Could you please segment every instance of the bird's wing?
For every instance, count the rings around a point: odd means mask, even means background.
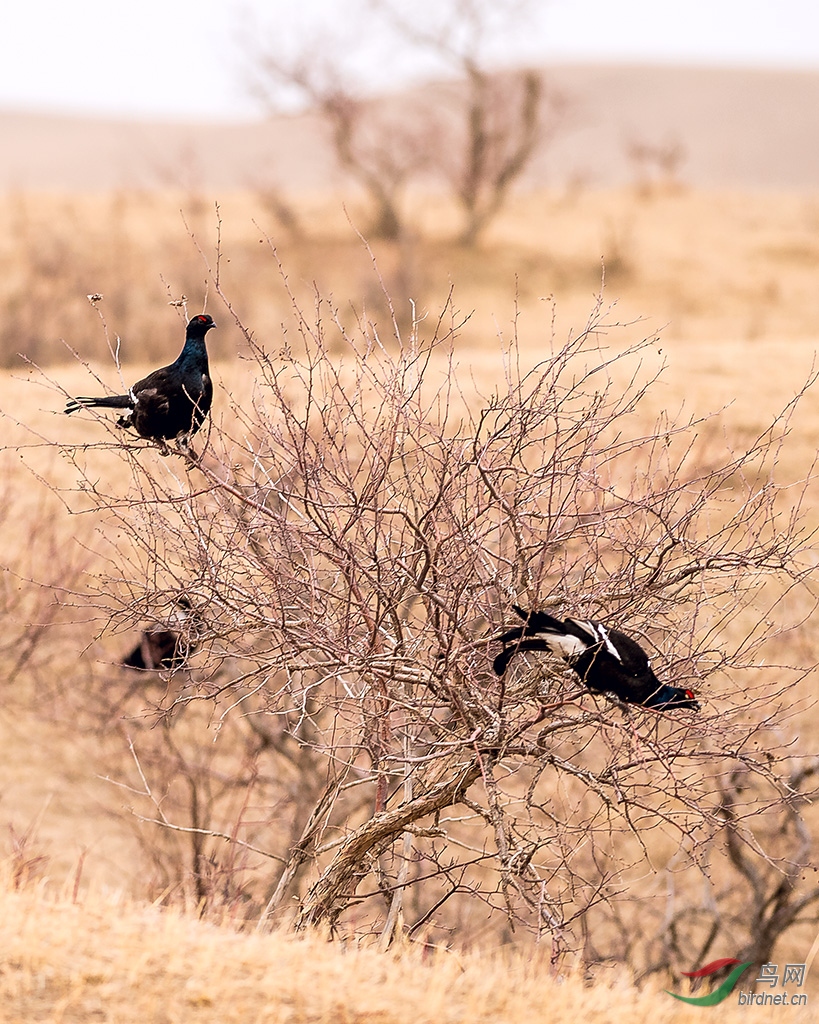
[[[174,368],[172,363],[171,365],[162,367],[153,371],[132,386],[131,390],[135,395],[139,395],[143,391],[157,388],[162,389],[168,387],[168,383],[172,376],[171,372]]]
[[[586,641],[589,645],[604,642],[604,637],[600,631],[601,624],[592,620],[582,620],[570,617],[566,619],[564,624],[566,631],[570,632],[579,639]]]
[[[639,676],[652,675],[650,659],[641,646],[629,636],[617,630],[606,630],[606,644],[608,649],[615,649],[619,660],[625,670],[630,673]]]
[[[520,635],[532,635],[547,632],[565,633],[564,622],[545,612],[535,611],[529,612],[513,604],[513,609],[519,617],[525,620],[523,626],[519,627],[522,631]]]
[[[147,387],[134,392],[140,412],[144,415],[146,413],[164,414],[168,412],[170,405],[168,393],[163,391],[156,387]]]
[[[555,634],[550,633],[543,636],[544,640],[551,652],[561,657],[570,664],[589,650],[589,642],[570,633]]]

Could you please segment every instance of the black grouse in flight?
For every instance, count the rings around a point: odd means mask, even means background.
[[[207,331],[217,326],[210,315],[200,314],[192,318],[187,325],[184,347],[174,363],[154,371],[131,387],[127,394],[104,397],[76,397],[67,403],[65,413],[70,414],[83,407],[121,409],[126,411],[117,421],[118,426],[135,430],[139,436],[165,446],[167,441],[176,439],[185,442],[200,428],[211,408],[213,387],[209,372],[206,338]]]
[[[611,692],[623,701],[663,711],[681,709],[699,710],[700,706],[692,690],[660,683],[652,668],[650,660],[640,645],[628,636],[597,621],[568,618],[562,621],[544,612],[529,612],[513,605],[515,612],[524,620],[524,624],[509,630],[498,638],[505,647],[494,660],[493,669],[498,676],[502,675],[513,657],[520,651],[548,651],[564,659],[578,675],[589,690],[595,693]]]

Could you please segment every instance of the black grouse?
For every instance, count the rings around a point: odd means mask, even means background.
[[[162,669],[176,670],[184,666],[187,660],[188,654],[192,653],[177,634],[170,630],[147,630],[142,633],[139,642],[120,663],[125,667],[141,670],[154,671]]]
[[[514,611],[524,620],[524,624],[509,630],[498,638],[505,647],[494,660],[493,669],[498,676],[502,675],[513,657],[520,651],[548,651],[564,659],[578,675],[589,690],[595,693],[611,692],[623,701],[660,710],[690,709],[699,710],[700,706],[692,690],[660,683],[652,668],[650,660],[640,645],[628,636],[597,621],[568,618],[562,621],[544,612],[528,612],[513,604]]]
[[[152,372],[145,378],[134,384],[127,394],[104,397],[76,397],[67,403],[65,413],[70,414],[83,407],[126,409],[117,422],[119,427],[135,429],[139,436],[165,446],[167,441],[177,439],[184,442],[200,428],[211,408],[213,388],[210,376],[205,336],[216,325],[210,315],[200,314],[192,318],[187,325],[184,347],[175,362]]]
[[[163,623],[162,628],[148,629],[143,631],[137,644],[122,660],[121,664],[125,667],[146,671],[154,671],[165,669],[173,671],[185,667],[190,656],[197,650],[196,631],[197,622],[190,602],[187,597],[183,596],[177,600],[177,609],[169,622]],[[178,626],[185,634],[175,632],[172,626]]]

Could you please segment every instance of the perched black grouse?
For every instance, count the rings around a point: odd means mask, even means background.
[[[596,693],[609,692],[626,702],[660,710],[690,709],[698,711],[700,706],[691,690],[662,684],[653,672],[649,658],[639,644],[621,632],[594,621],[568,618],[562,621],[544,612],[529,612],[513,605],[514,610],[524,621],[523,625],[509,630],[498,638],[505,646],[492,665],[496,674],[502,675],[513,657],[520,651],[548,651],[563,658],[591,691]]]
[[[187,325],[184,347],[174,363],[156,370],[132,386],[128,394],[105,397],[79,397],[68,401],[65,412],[70,414],[83,407],[125,409],[124,413],[116,423],[123,428],[134,428],[139,436],[165,445],[167,441],[177,439],[185,441],[199,429],[207,416],[212,403],[213,385],[210,377],[205,337],[207,332],[216,326],[210,315],[200,314],[192,318]]]

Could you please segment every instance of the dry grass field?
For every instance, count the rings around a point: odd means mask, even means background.
[[[3,960],[0,987],[4,1019],[11,1021],[459,1021],[689,1021],[711,1012],[671,1001],[656,976],[640,988],[614,970],[585,985],[579,971],[553,978],[547,958],[531,948],[503,954],[480,949],[423,956],[415,947],[381,954],[358,944],[240,931],[231,919],[197,920],[196,907],[158,909],[146,900],[161,896],[165,880],[150,856],[155,826],[134,814],[135,784],[113,695],[105,718],[82,694],[119,694],[128,682],[117,662],[133,638],[111,630],[109,595],[94,594],[99,564],[110,556],[114,526],[84,503],[76,460],[67,460],[56,443],[76,445],[85,475],[116,491],[121,466],[99,442],[116,443],[92,417],[62,418],[64,396],[96,388],[89,371],[113,387],[119,376],[109,347],[120,350],[125,384],[176,353],[184,320],[167,302],[186,297],[193,313],[206,301],[220,328],[211,336],[217,392],[214,421],[228,432],[233,409],[252,400],[246,345],[207,272],[218,273],[219,289],[275,361],[294,332],[293,296],[309,312],[318,293],[335,306],[342,326],[365,317],[388,336],[392,316],[407,333],[414,301],[422,337],[450,300],[458,324],[452,348],[467,407],[477,408],[495,388],[511,338],[529,366],[585,326],[605,275],[602,349],[616,352],[647,338],[656,340],[638,358],[646,378],[665,366],[635,415],[635,431],[649,428],[662,413],[720,414],[702,429],[714,446],[740,447],[759,434],[802,387],[815,364],[819,307],[819,196],[623,190],[540,192],[518,196],[475,251],[453,245],[454,212],[435,197],[415,197],[417,231],[398,245],[364,244],[353,228],[366,231],[365,213],[322,196],[301,200],[290,225],[257,193],[233,193],[214,204],[195,194],[123,193],[93,196],[17,194],[0,199],[0,355],[8,370],[0,380],[3,586],[0,818],[8,878],[0,894]],[[800,484],[816,458],[819,406],[811,393],[797,406],[776,466],[779,483]],[[782,724],[782,742],[815,754],[819,731],[811,675],[793,693],[802,717]],[[777,951],[780,961],[804,962],[817,928],[810,922],[792,930]],[[819,661],[816,633],[805,623],[791,660],[806,668]],[[145,454],[157,473],[174,474],[173,461]],[[731,999],[717,1011],[729,1022],[742,1012]],[[809,1020],[784,1010],[771,1020]],[[85,297],[91,292],[105,296],[94,308]],[[212,721],[201,734],[213,743]],[[139,723],[151,722],[149,701]]]
[[[22,892],[5,891],[1,894],[4,965],[0,980],[4,1019],[10,1022],[161,1022],[191,1021],[224,1024],[271,1021],[295,1024],[420,1024],[512,1021],[529,1024],[546,1020],[563,1024],[580,1019],[598,1024],[651,1020],[664,1024],[689,1024],[713,1012],[727,1022],[762,1018],[767,1009],[740,1007],[730,998],[716,1010],[680,1004],[654,985],[638,990],[623,976],[615,973],[590,987],[575,972],[556,978],[538,950],[525,957],[501,952],[420,954],[416,948],[382,954],[354,943],[329,945],[321,938],[245,934],[196,920],[194,916],[131,903],[121,898],[87,897],[80,905],[64,895],[52,899],[36,888]],[[805,1009],[776,1007],[776,1020],[800,1022],[814,1019]]]
[[[345,319],[361,309],[384,324],[384,283],[401,324],[408,322],[410,298],[420,313],[436,318],[451,291],[455,308],[472,316],[459,335],[458,351],[496,350],[498,334],[509,337],[516,310],[524,317],[521,342],[535,351],[552,336],[552,297],[556,303],[556,337],[583,326],[606,273],[606,301],[616,302],[616,320],[642,322],[617,334],[620,343],[661,330],[663,346],[710,345],[714,360],[725,345],[779,341],[796,354],[814,339],[819,306],[814,277],[819,241],[819,199],[801,194],[711,192],[625,189],[602,191],[562,189],[517,195],[477,249],[465,249],[449,241],[457,229],[456,213],[443,198],[416,195],[412,201],[414,231],[399,243],[377,243],[369,253],[355,232],[368,232],[367,214],[355,200],[319,195],[302,198],[284,226],[279,208],[263,193],[223,193],[215,200],[198,193],[117,192],[93,196],[18,192],[0,201],[0,259],[6,271],[0,289],[5,316],[0,327],[0,354],[8,366],[19,365],[17,353],[47,364],[70,359],[66,345],[89,357],[108,357],[96,316],[84,296],[102,292],[110,330],[123,338],[123,358],[136,363],[164,356],[171,322],[166,303],[185,294],[197,304],[205,293],[206,262],[215,269],[217,232],[221,221],[222,287],[241,317],[272,350],[291,307],[270,249],[274,246],[293,292],[309,308],[316,290],[336,303]],[[217,357],[232,358],[238,349],[235,331],[225,324],[212,344]],[[679,359],[673,372],[684,373],[692,360]],[[713,364],[697,367],[700,379]]]
[[[656,983],[639,990],[617,972],[589,987],[576,972],[553,977],[547,959],[537,950],[524,957],[499,951],[468,954],[439,952],[423,956],[416,948],[382,953],[351,943],[329,945],[320,937],[293,938],[281,935],[238,934],[229,927],[203,923],[192,916],[131,903],[123,898],[92,896],[77,904],[66,895],[47,897],[40,888],[19,892],[4,890],[0,896],[3,963],[0,985],[4,1019],[9,1022],[63,1022],[114,1021],[125,1024],[196,1021],[223,1024],[276,1021],[292,1024],[451,1024],[464,1021],[568,1024],[579,1019],[595,1024],[653,1020],[659,1024],[692,1024],[713,1013],[730,1023],[750,1018],[804,1023],[813,1019],[810,1008],[739,1007],[731,998],[714,1010],[673,1001]]]

